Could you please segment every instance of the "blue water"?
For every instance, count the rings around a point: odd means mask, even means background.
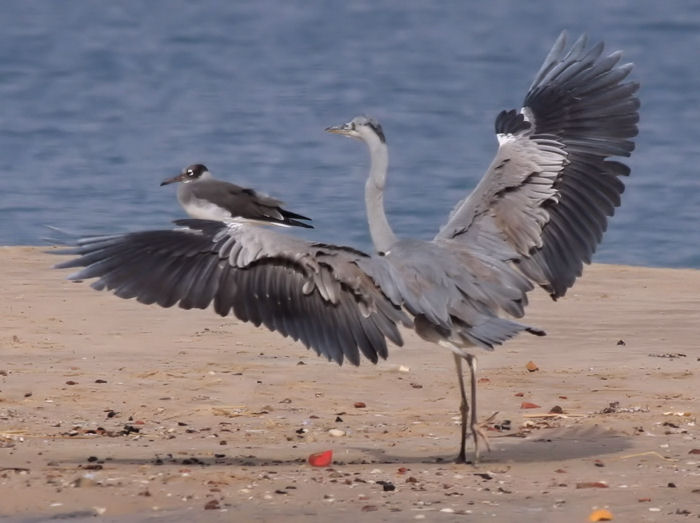
[[[536,69],[562,28],[575,35],[583,31],[625,51],[625,59],[637,63],[634,78],[641,82],[642,119],[627,192],[597,255],[596,261],[672,267],[700,267],[700,64],[700,2],[617,1],[557,2],[370,1],[104,2],[3,1],[0,41],[0,150],[3,190],[0,199],[0,244],[41,244],[48,224],[79,233],[98,233],[168,226],[170,220],[182,216],[172,186],[161,188],[158,182],[190,163],[205,162],[215,175],[281,197],[290,209],[313,217],[316,228],[307,237],[369,248],[362,198],[367,159],[363,144],[323,133],[324,128],[365,112],[381,119],[392,155],[386,205],[396,232],[429,239],[445,219],[450,207],[475,185],[495,151],[492,120],[501,109],[518,107]]]

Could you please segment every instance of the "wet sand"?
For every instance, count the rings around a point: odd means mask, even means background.
[[[355,367],[333,365],[282,336],[206,311],[167,310],[120,299],[64,279],[68,272],[49,269],[59,258],[30,247],[2,247],[0,259],[0,519],[40,522],[52,517],[113,521],[410,521],[586,521],[596,509],[607,509],[616,521],[687,521],[700,518],[700,271],[592,265],[566,297],[554,303],[542,292],[533,293],[525,321],[548,331],[545,338],[523,335],[491,353],[480,352],[479,417],[486,421],[492,449],[478,466],[452,464],[458,449],[458,390],[451,355],[406,333],[406,346],[391,348],[389,361]],[[333,449],[334,461],[330,467],[310,467],[308,455]],[[539,368],[532,373],[525,367],[531,360]]]

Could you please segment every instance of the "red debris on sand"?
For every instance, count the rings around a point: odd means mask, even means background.
[[[534,372],[538,370],[539,370],[539,368],[533,361],[529,361],[526,365],[527,370],[530,372]]]
[[[689,454],[700,454],[700,448],[696,448],[689,451]]]
[[[540,406],[536,404],[529,402],[522,402],[520,408],[523,409],[527,409],[540,408]]]
[[[515,397],[523,397],[524,395],[524,393],[520,392],[514,394]]]
[[[356,408],[365,408],[366,406],[367,405],[363,402],[360,401],[356,402],[354,404],[355,409]]]
[[[308,456],[308,461],[311,466],[320,467],[325,467],[329,466],[332,462],[333,450],[327,450],[322,452],[312,454]]]

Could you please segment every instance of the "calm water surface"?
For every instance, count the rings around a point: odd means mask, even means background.
[[[595,260],[642,265],[700,268],[700,151],[697,141],[700,118],[700,2],[670,3],[660,12],[657,1],[528,2],[310,1],[202,2],[46,2],[3,1],[0,43],[0,149],[4,192],[0,198],[0,244],[41,244],[48,224],[79,233],[99,233],[166,226],[181,215],[172,187],[159,188],[159,182],[192,162],[206,163],[217,176],[284,198],[290,209],[313,217],[316,227],[307,237],[370,248],[362,198],[367,159],[363,144],[324,134],[323,129],[366,112],[383,123],[392,155],[386,204],[397,233],[429,239],[445,219],[450,208],[476,184],[496,149],[492,123],[500,109],[518,107],[534,74],[561,28],[573,35],[583,32],[625,51],[625,59],[637,63],[634,78],[641,82],[642,120],[627,191]]]

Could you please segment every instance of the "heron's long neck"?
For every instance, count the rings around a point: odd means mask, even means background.
[[[381,253],[388,252],[397,239],[389,224],[384,209],[383,193],[386,180],[388,164],[388,152],[386,144],[378,140],[368,143],[371,162],[370,172],[365,187],[365,204],[371,237],[375,250]]]

